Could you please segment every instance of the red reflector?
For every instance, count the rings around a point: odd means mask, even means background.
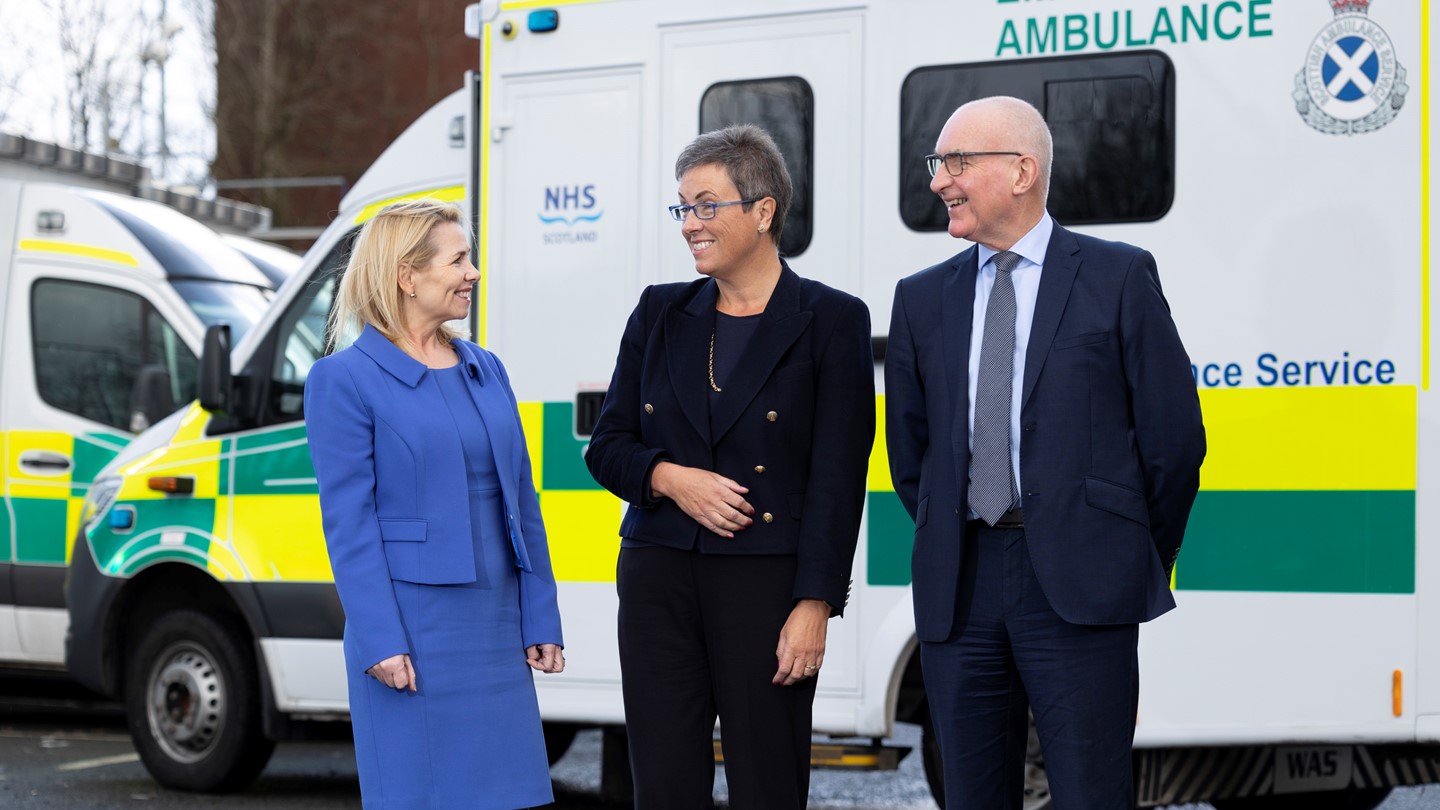
[[[152,477],[148,479],[148,487],[153,490],[171,493],[184,494],[194,493],[194,478],[186,476],[182,477]]]

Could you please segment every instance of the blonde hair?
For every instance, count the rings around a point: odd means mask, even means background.
[[[458,206],[429,198],[396,202],[383,208],[362,227],[355,241],[344,273],[340,280],[327,331],[328,343],[334,347],[352,328],[356,334],[368,323],[393,343],[404,346],[410,343],[398,279],[401,266],[406,264],[417,270],[428,266],[438,250],[431,235],[441,223],[454,223],[460,226],[470,242],[471,227]],[[446,343],[465,334],[446,322],[437,328],[436,337]]]

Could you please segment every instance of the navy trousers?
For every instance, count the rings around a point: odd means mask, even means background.
[[[973,520],[966,526],[954,632],[946,641],[922,643],[922,664],[929,703],[943,761],[946,810],[1018,810],[1022,806],[1024,757],[1028,727],[1027,708],[1033,711],[1055,810],[1131,810],[1135,807],[1131,759],[1138,690],[1138,625],[1074,625],[1055,614],[1034,575],[1023,528],[998,529]]]

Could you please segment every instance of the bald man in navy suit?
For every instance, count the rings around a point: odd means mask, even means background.
[[[912,591],[927,693],[943,760],[946,808],[1021,808],[1028,706],[1034,716],[1056,810],[1134,809],[1131,757],[1138,692],[1138,625],[1175,607],[1168,583],[1198,486],[1206,439],[1189,361],[1162,293],[1153,256],[1138,247],[1076,234],[1056,224],[1045,210],[1053,146],[1041,113],[1019,99],[996,97],[969,102],[952,114],[929,157],[933,190],[948,208],[950,235],[976,243],[958,255],[901,281],[895,293],[885,369],[888,449],[895,489],[916,524]]]

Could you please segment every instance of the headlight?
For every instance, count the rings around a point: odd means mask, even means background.
[[[118,477],[106,477],[92,483],[83,503],[80,521],[86,535],[91,532],[99,521],[109,510],[114,503],[121,487],[122,480]]]

